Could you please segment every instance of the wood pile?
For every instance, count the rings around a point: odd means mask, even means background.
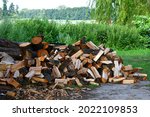
[[[135,83],[140,80],[147,80],[147,74],[140,73],[141,68],[133,68],[132,65],[126,65],[128,66],[123,65],[123,61],[121,57],[118,56],[116,52],[109,48],[106,48],[103,44],[98,46],[91,42],[92,41],[86,42],[85,37],[75,43],[71,45],[62,45],[50,44],[46,42],[43,42],[43,36],[37,36],[32,38],[31,42],[26,43],[22,43],[18,46],[21,50],[21,54],[22,60],[16,60],[10,63],[7,59],[2,61],[4,52],[2,51],[0,54],[0,85],[5,86],[11,86],[17,89],[28,83],[38,83],[54,85],[53,89],[58,86],[62,85],[66,86],[78,85],[76,86],[82,87],[90,84],[99,86],[101,82],[102,83],[115,83],[130,84]],[[7,91],[6,94],[13,97],[17,94],[14,92]],[[7,58],[12,56],[6,55],[6,59]],[[12,52],[10,52],[10,50],[8,54]]]

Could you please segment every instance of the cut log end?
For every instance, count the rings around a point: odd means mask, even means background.
[[[48,51],[43,49],[39,50],[38,49],[37,56],[39,57],[44,56],[48,56]]]
[[[43,38],[39,36],[35,36],[37,37],[33,37],[31,42],[33,43],[31,44],[40,44],[42,42]]]

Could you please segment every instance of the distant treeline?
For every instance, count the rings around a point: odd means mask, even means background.
[[[90,20],[91,18],[90,12],[91,12],[90,8],[86,7],[80,7],[72,8],[68,8],[64,7],[66,8],[50,9],[32,9],[34,10],[25,9],[21,10],[18,15],[21,18],[45,18],[49,19],[62,20]]]

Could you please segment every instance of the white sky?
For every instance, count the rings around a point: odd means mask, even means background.
[[[30,9],[46,9],[57,8],[59,6],[64,5],[68,7],[75,7],[88,6],[90,0],[8,0],[8,6],[12,1],[16,6],[16,4],[19,5],[19,9],[27,8]],[[2,7],[2,0],[0,0],[0,7]]]

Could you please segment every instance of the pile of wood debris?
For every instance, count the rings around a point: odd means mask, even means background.
[[[41,84],[52,86],[51,89],[55,89],[56,87],[60,87],[76,85],[80,87],[86,86],[90,84],[99,86],[101,82],[102,83],[117,83],[130,84],[135,83],[140,80],[147,80],[147,74],[140,73],[141,68],[133,68],[132,65],[126,65],[128,66],[123,65],[123,59],[117,55],[116,52],[109,48],[107,48],[103,45],[97,46],[93,43],[91,41],[87,42],[84,36],[81,40],[71,45],[62,45],[50,44],[46,42],[43,42],[43,36],[37,36],[32,38],[31,42],[18,44],[19,46],[10,47],[8,43],[7,45],[4,40],[1,42],[0,46],[0,86],[11,86],[18,90],[25,85],[43,83]],[[15,97],[17,94],[17,92],[11,91],[7,91],[2,93],[7,95]],[[37,93],[34,89],[32,92]],[[15,50],[12,52],[10,51]]]

